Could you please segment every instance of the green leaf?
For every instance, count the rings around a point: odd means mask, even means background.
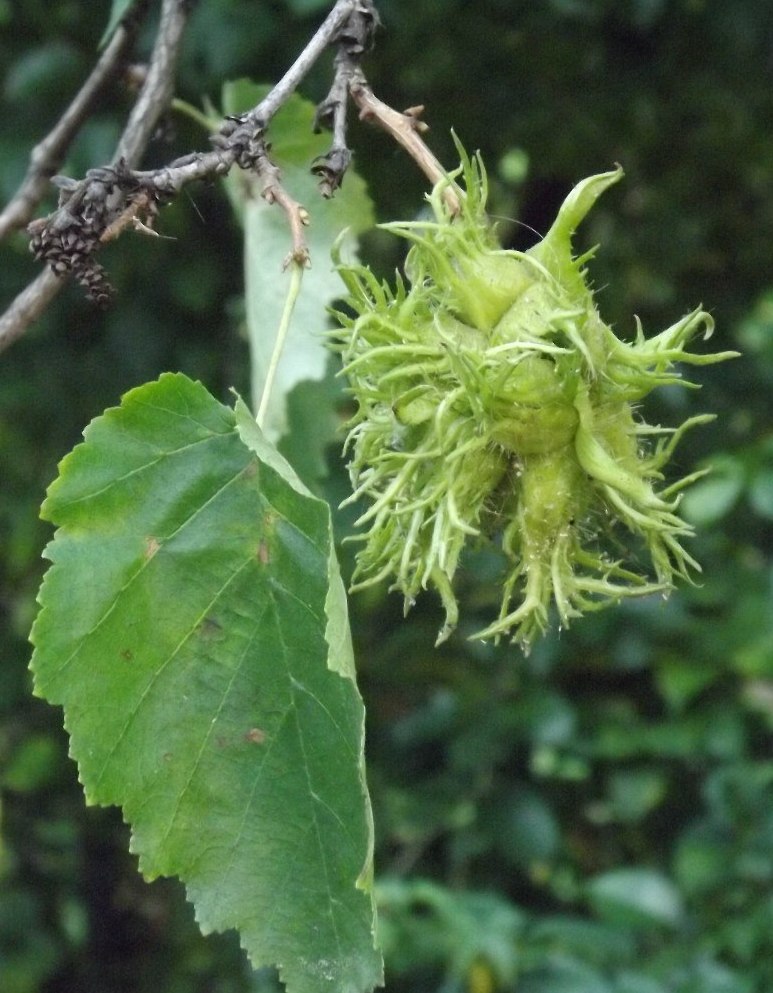
[[[662,772],[657,768],[648,768],[630,769],[620,768],[612,771],[609,777],[609,793],[611,805],[615,818],[623,822],[634,823],[641,820],[662,803],[667,794],[668,783]]]
[[[329,6],[329,0],[286,0],[287,5],[294,14],[301,16],[307,15]]]
[[[529,947],[548,959],[559,956],[565,959],[582,959],[586,965],[604,966],[610,961],[617,961],[632,957],[635,951],[635,941],[629,929],[620,928],[611,923],[603,923],[566,914],[552,914],[537,917],[530,926],[528,933]]]
[[[343,590],[334,557],[328,506],[308,493],[278,453],[266,442],[241,401],[235,412],[214,400],[199,383],[172,374],[132,391],[88,427],[83,442],[63,462],[42,511],[59,529],[46,554],[53,561],[40,592],[41,611],[33,630],[35,692],[65,709],[65,722],[88,803],[121,805],[132,830],[131,847],[145,876],[176,875],[184,881],[203,932],[236,928],[254,965],[276,964],[290,993],[369,990],[380,980],[381,964],[373,942],[372,827],[363,771],[363,707],[356,689]]]
[[[749,486],[749,499],[752,506],[758,515],[767,519],[773,519],[773,467],[763,466],[754,473]]]
[[[648,977],[633,973],[626,972],[617,977],[616,993],[668,993],[665,987],[659,982]]]
[[[670,706],[676,710],[682,710],[721,675],[720,671],[707,660],[696,666],[694,658],[685,658],[676,653],[664,654],[660,664],[655,671],[655,677],[659,690]]]
[[[455,891],[428,880],[407,880],[393,878],[378,881],[378,898],[380,910],[379,928],[390,966],[398,974],[416,966],[446,962],[449,976],[461,981],[477,963],[485,962],[497,977],[497,988],[511,988],[516,978],[518,966],[518,941],[524,929],[525,920],[522,912],[499,896],[491,893]]]
[[[676,926],[683,916],[683,906],[678,890],[670,880],[657,871],[641,868],[625,868],[610,871],[599,876],[589,883],[588,896],[595,911],[604,919],[616,924],[637,927],[646,926]]]
[[[720,520],[730,512],[743,491],[745,480],[745,470],[743,464],[731,455],[720,454],[711,459],[711,474],[694,484],[684,495],[680,507],[684,517],[691,523],[698,526],[705,526]]]
[[[131,7],[135,4],[136,0],[112,0],[112,4],[108,24],[98,46],[102,49],[109,41],[119,24]]]
[[[732,843],[721,837],[721,832],[708,830],[704,825],[682,836],[677,845],[674,857],[674,873],[682,891],[690,897],[706,897],[719,887],[730,885],[733,871]]]
[[[311,268],[307,270],[264,422],[264,431],[268,439],[275,442],[288,432],[288,394],[300,383],[325,379],[329,356],[322,334],[327,326],[326,309],[342,293],[343,287],[330,259],[331,246],[344,228],[350,232],[343,252],[350,258],[355,258],[354,236],[374,225],[373,208],[363,180],[350,167],[340,190],[331,201],[321,198],[317,179],[310,173],[311,162],[329,149],[330,135],[313,133],[314,105],[295,94],[272,121],[268,133],[271,144],[271,157],[281,170],[282,184],[295,199],[307,208],[311,221],[305,233],[311,257]],[[244,225],[247,328],[251,346],[253,407],[257,410],[273,345],[287,291],[289,273],[283,272],[283,263],[292,245],[286,216],[279,206],[265,203],[256,180],[244,173],[234,173],[228,180],[228,192]],[[224,84],[223,109],[225,114],[238,114],[258,104],[271,88],[243,80]],[[319,432],[313,443],[319,452],[332,439],[332,433],[321,439]],[[333,433],[335,422],[324,412],[318,412]]]
[[[518,987],[519,993],[570,993],[615,993],[612,987],[602,975],[595,969],[578,960],[563,960],[556,957],[549,960],[544,969],[533,975],[526,975]]]
[[[328,476],[328,449],[337,437],[342,418],[340,410],[343,402],[341,380],[336,377],[334,356],[330,355],[325,377],[319,381],[306,380],[297,384],[287,396],[288,431],[278,444],[279,450],[314,493],[318,491],[320,482]],[[335,443],[340,451],[340,444]]]
[[[554,858],[559,849],[561,840],[560,829],[553,811],[542,795],[534,790],[520,784],[497,799],[497,804],[492,813],[494,832],[498,848],[510,864],[528,867],[540,865]]]
[[[4,769],[0,781],[5,789],[13,791],[28,792],[45,787],[54,777],[59,753],[56,742],[52,736],[44,734],[34,734],[21,744]]]

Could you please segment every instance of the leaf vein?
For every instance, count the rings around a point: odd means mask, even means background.
[[[155,671],[144,689],[140,698],[129,714],[124,724],[112,745],[104,761],[102,769],[96,780],[95,790],[98,790],[110,763],[117,750],[120,746],[142,707],[146,698],[162,674],[179,653],[185,644],[191,637],[224,592],[244,569],[252,563],[254,557],[250,556],[233,572],[200,614],[195,623],[189,628],[170,654]]]
[[[312,787],[309,764],[309,759],[302,724],[299,718],[299,709],[295,699],[295,685],[296,681],[292,676],[289,664],[285,661],[298,736],[298,742],[303,758],[304,770],[309,796],[311,800],[311,815],[327,892],[327,913],[329,917],[338,952],[339,959],[343,958],[342,942],[333,908],[336,902],[332,891],[329,868],[316,806],[313,801],[315,792]],[[291,657],[286,644],[282,635],[281,625],[278,625],[278,632],[282,645],[285,660]],[[277,606],[271,590],[269,594],[276,610]]]
[[[340,724],[335,718],[326,705],[307,687],[291,676],[291,680],[298,690],[308,695],[325,714],[342,739],[349,754],[359,762],[359,753],[353,749],[346,733]]]
[[[246,646],[238,663],[235,667],[226,686],[213,716],[210,721],[186,782],[180,791],[173,811],[170,816],[168,825],[159,843],[159,847],[163,846],[167,840],[173,828],[177,815],[199,767],[206,747],[210,739],[222,710],[236,680],[240,674],[246,657],[253,639],[254,634]],[[256,622],[256,629],[258,628],[266,611],[264,610]],[[267,749],[261,767],[266,759],[269,749]]]
[[[105,622],[116,608],[121,599],[126,592],[142,574],[155,557],[143,558],[138,568],[131,574],[102,615],[94,624],[81,638],[73,651],[54,671],[53,675],[58,678],[62,673],[77,656],[84,644]],[[183,531],[188,525],[242,475],[246,472],[248,467],[245,467],[228,480],[203,503],[196,507],[186,519],[172,532],[168,535],[163,537],[164,542],[168,542]],[[231,576],[218,593],[216,599],[230,582],[233,577]]]
[[[120,476],[115,477],[98,489],[68,501],[60,501],[60,508],[71,508],[82,502],[94,499],[108,492],[114,487],[136,475],[153,468],[160,464],[163,460],[191,450],[200,445],[213,441],[222,441],[224,436],[212,434],[207,437],[199,439],[174,449],[162,452],[154,459],[132,469]]]

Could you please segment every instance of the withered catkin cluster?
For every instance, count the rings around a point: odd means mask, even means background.
[[[45,262],[58,277],[70,274],[83,286],[90,300],[100,306],[107,305],[114,293],[104,268],[95,258],[110,227],[133,203],[134,198],[141,197],[143,218],[150,221],[156,215],[158,205],[156,198],[141,190],[123,165],[90,170],[84,181],[79,183],[62,176],[52,178],[60,190],[58,209],[48,217],[35,220],[27,226],[30,237],[30,248],[36,259]]]

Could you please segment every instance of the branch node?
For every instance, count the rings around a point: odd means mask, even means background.
[[[332,198],[337,190],[341,187],[344,176],[351,162],[352,152],[346,147],[333,147],[326,155],[317,157],[311,165],[311,172],[320,179],[319,188],[323,197],[327,199]]]
[[[420,104],[407,108],[403,111],[403,115],[412,126],[417,133],[421,134],[426,133],[429,129],[429,125],[424,121],[420,119],[425,109],[424,105]]]
[[[369,0],[357,0],[353,7],[349,16],[331,40],[339,45],[344,52],[351,58],[359,59],[364,53],[373,47],[375,33],[381,22],[374,4]]]

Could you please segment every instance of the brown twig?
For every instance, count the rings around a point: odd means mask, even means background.
[[[142,190],[137,196],[133,198],[126,208],[101,234],[99,241],[103,244],[115,239],[129,226],[136,230],[158,237],[158,233],[153,229],[153,224],[158,213],[158,203]]]
[[[334,62],[334,79],[327,97],[317,107],[314,124],[315,133],[327,128],[333,132],[333,138],[329,151],[315,160],[310,170],[320,177],[320,191],[325,198],[332,197],[341,184],[353,154],[348,147],[346,134],[348,95],[353,80],[358,72],[363,54],[372,46],[375,31],[380,23],[376,10],[371,3],[360,3],[338,34],[339,49]]]
[[[38,320],[61,289],[64,281],[47,268],[42,272],[18,295],[0,318],[0,351],[10,346],[25,333],[29,326]]]
[[[92,259],[103,230],[122,212],[115,209],[100,220],[95,198],[88,200],[86,194],[90,192],[95,195],[101,184],[105,201],[113,187],[102,175],[98,181],[93,177],[75,185],[75,189],[65,180],[58,210],[47,220],[56,231],[54,250],[59,260],[69,256],[66,271],[73,273],[98,303],[109,297],[110,289],[101,267]],[[191,8],[189,0],[163,0],[161,18],[147,76],[143,84],[138,100],[121,137],[114,161],[120,162],[119,151],[130,163],[138,162],[171,94],[172,82],[153,68],[157,63],[164,67],[164,73],[173,72],[183,33]],[[50,269],[35,278],[14,300],[0,319],[0,352],[12,344],[38,319],[65,284],[64,273],[57,274]],[[79,193],[87,216],[78,218],[73,209],[77,205]],[[42,238],[41,221],[36,221],[33,230],[35,236]],[[136,106],[142,106],[142,121],[138,120]]]
[[[444,179],[447,174],[442,165],[423,140],[420,135],[427,130],[427,125],[419,119],[424,107],[413,107],[403,113],[396,111],[376,97],[359,70],[351,81],[349,92],[360,113],[360,118],[365,121],[377,124],[399,143],[411,156],[433,185]],[[452,214],[458,214],[461,208],[457,192],[449,184],[444,191],[443,195],[447,205]]]
[[[330,149],[324,156],[320,156],[312,162],[311,171],[320,178],[319,188],[324,198],[331,198],[340,187],[353,155],[347,145],[346,130],[348,95],[352,72],[351,60],[343,50],[336,55],[334,81],[326,98],[317,108],[314,126],[315,133],[327,128],[332,131],[333,137]]]
[[[292,248],[282,263],[285,270],[292,263],[305,267],[310,266],[310,254],[306,243],[304,229],[309,223],[309,212],[299,203],[291,197],[281,184],[279,169],[270,161],[267,151],[256,160],[255,167],[263,186],[262,195],[268,204],[277,204],[285,211],[291,232]]]
[[[155,189],[162,198],[172,197],[190,182],[211,179],[224,174],[235,164],[246,170],[254,169],[257,161],[265,155],[263,136],[270,121],[289,98],[329,44],[340,40],[353,20],[364,16],[375,23],[376,17],[370,0],[337,0],[330,13],[299,56],[279,82],[261,102],[247,113],[227,119],[218,132],[209,137],[215,151],[188,154],[160,169],[134,173],[134,179],[139,186]]]
[[[147,0],[135,0],[115,30],[111,39],[99,58],[90,75],[50,133],[33,148],[26,174],[19,188],[0,214],[0,240],[27,224],[48,190],[50,178],[61,166],[70,145],[90,113],[97,99],[106,86],[117,73],[122,61],[133,41],[147,5]]]
[[[263,133],[271,119],[284,104],[329,44],[363,33],[356,24],[377,22],[372,0],[339,0],[297,59],[263,101],[247,113],[227,120],[211,139],[214,151],[188,154],[157,170],[132,171],[171,95],[172,73],[190,0],[163,0],[161,22],[153,55],[143,89],[118,146],[111,166],[90,170],[81,182],[60,178],[60,206],[49,217],[31,224],[32,250],[62,275],[71,271],[97,302],[105,302],[111,291],[102,269],[93,259],[105,232],[125,216],[129,219],[141,212],[133,206],[139,197],[157,204],[167,202],[188,182],[222,176],[234,165],[264,174],[264,195],[287,210],[293,241],[290,258],[307,259],[302,230],[305,211],[282,190],[277,172],[266,181],[268,160]],[[22,304],[39,284],[37,279],[11,306],[1,321],[7,336],[0,335],[0,348],[17,339],[31,322],[29,315],[42,313]],[[51,285],[48,303],[63,282],[60,278]]]
[[[346,93],[359,108],[361,119],[377,123],[407,151],[433,184],[447,177],[444,169],[420,136],[427,126],[420,120],[421,107],[398,113],[374,95],[360,68],[361,55],[370,47],[378,19],[372,0],[337,0],[330,13],[285,75],[263,100],[247,113],[227,119],[211,139],[213,151],[187,154],[158,169],[141,171],[135,167],[171,97],[175,64],[191,0],[162,0],[161,21],[151,62],[141,92],[125,128],[110,166],[90,170],[81,182],[54,176],[61,190],[59,206],[50,216],[29,224],[32,251],[47,262],[55,274],[38,277],[17,299],[0,320],[0,351],[17,338],[45,308],[65,280],[56,277],[74,274],[96,302],[106,302],[112,290],[94,257],[100,246],[131,225],[148,231],[161,203],[169,202],[187,183],[224,176],[235,165],[260,177],[264,199],[283,208],[288,218],[293,246],[285,262],[307,266],[309,259],[304,233],[309,214],[281,186],[279,171],[269,158],[264,134],[270,122],[330,43],[338,44],[334,80],[329,93],[318,109],[315,125],[333,130],[331,150],[313,164],[323,195],[331,196],[340,185],[352,155],[346,144]],[[451,214],[460,212],[459,192],[449,184],[443,194]]]
[[[181,46],[183,33],[193,6],[188,0],[162,0],[161,17],[148,69],[139,96],[132,109],[113,156],[113,164],[122,163],[131,169],[137,166],[156,128],[158,121],[167,109],[173,94],[176,66]]]

